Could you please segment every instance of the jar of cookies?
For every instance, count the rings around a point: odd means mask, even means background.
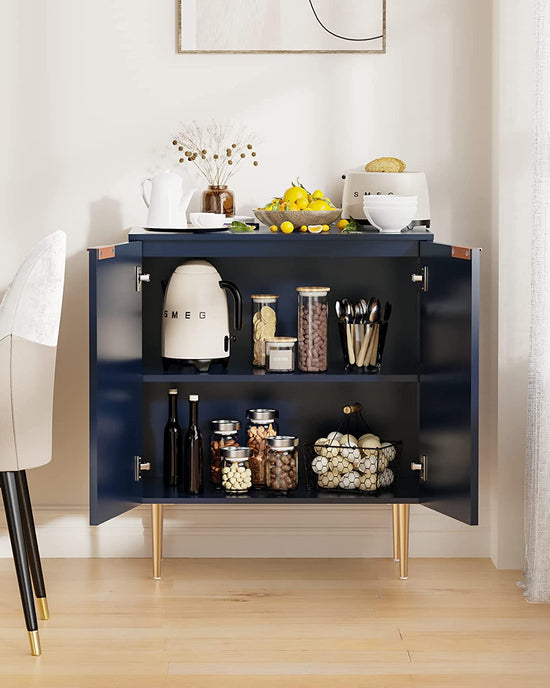
[[[221,449],[221,476],[222,486],[225,492],[229,494],[243,494],[248,492],[252,484],[249,460],[251,452],[248,447],[240,447],[228,446]]]
[[[265,340],[275,336],[277,321],[277,311],[278,295],[256,294],[251,296],[252,306],[251,310],[252,316],[252,331],[253,365],[259,367],[265,367]]]
[[[211,420],[210,445],[210,472],[211,482],[219,488],[221,485],[221,451],[224,447],[240,445],[240,437],[241,423],[237,420],[231,420],[221,419],[221,420]]]
[[[305,372],[324,372],[327,368],[328,322],[328,299],[329,287],[298,287],[298,369]]]
[[[298,482],[298,438],[291,436],[276,436],[267,439],[267,458],[266,485],[268,489],[277,492],[287,492],[296,489]]]
[[[252,484],[254,488],[260,489],[266,487],[266,455],[267,449],[266,440],[270,437],[276,436],[278,432],[277,420],[279,415],[278,411],[274,409],[251,409],[247,411],[247,442],[248,446],[251,450],[250,465],[252,473]]]

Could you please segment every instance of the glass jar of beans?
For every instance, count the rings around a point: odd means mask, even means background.
[[[247,412],[247,442],[248,446],[251,450],[250,465],[252,473],[252,486],[259,489],[266,487],[266,452],[267,450],[266,439],[277,435],[278,431],[277,419],[280,413],[274,409],[259,409],[249,409]]]
[[[327,368],[328,322],[328,299],[329,287],[298,287],[298,369],[304,372],[324,372]]]
[[[267,488],[276,492],[287,492],[296,489],[298,482],[298,438],[291,436],[276,436],[267,439],[268,450],[267,451],[267,460],[266,483]]]
[[[249,460],[251,452],[248,447],[242,447],[226,446],[221,449],[221,466],[222,486],[226,493],[231,494],[242,494],[248,492],[252,484]]]
[[[221,449],[228,446],[240,446],[240,437],[241,423],[237,420],[223,420],[211,420],[210,445],[210,473],[211,481],[215,486],[221,487]]]

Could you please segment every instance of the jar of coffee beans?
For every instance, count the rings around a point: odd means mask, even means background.
[[[221,449],[228,446],[240,446],[240,437],[241,423],[237,420],[223,420],[211,420],[210,445],[210,472],[211,482],[217,486],[221,486]]]
[[[298,482],[298,438],[291,436],[276,436],[267,439],[268,450],[267,451],[267,461],[266,484],[267,488],[273,491],[280,492],[287,492],[296,489]]]
[[[250,465],[252,473],[252,484],[254,488],[264,488],[266,485],[266,469],[267,449],[266,440],[270,437],[276,436],[278,432],[277,420],[279,415],[278,411],[274,409],[251,409],[247,411],[247,442],[248,446],[251,450]]]
[[[248,447],[224,447],[221,451],[221,466],[222,486],[226,493],[231,494],[242,494],[248,492],[252,484],[249,460],[251,452]]]
[[[331,288],[325,287],[298,287],[298,369],[305,372],[322,372],[327,370],[328,322],[328,294]]]

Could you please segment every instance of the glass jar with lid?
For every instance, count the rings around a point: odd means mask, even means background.
[[[328,299],[329,287],[298,287],[298,369],[305,372],[324,372],[327,368],[328,324]]]
[[[278,427],[277,420],[280,413],[274,409],[260,409],[249,409],[247,412],[247,442],[248,446],[251,450],[250,465],[252,472],[252,486],[259,489],[265,487],[266,483],[266,449],[267,451],[266,439],[277,435],[278,431]]]
[[[274,337],[277,324],[277,312],[278,296],[266,294],[255,294],[251,296],[252,308],[251,307],[252,318],[252,328],[253,366],[265,367],[265,339]]]
[[[221,486],[221,449],[228,446],[240,446],[240,438],[241,422],[236,420],[219,419],[221,420],[212,420],[210,424],[211,428],[210,435],[210,474],[211,482],[218,487]]]
[[[249,491],[252,484],[251,477],[251,472],[249,462],[251,451],[248,447],[244,447],[226,446],[221,449],[221,480],[224,491],[229,494],[243,494]]]
[[[276,436],[267,439],[266,487],[274,492],[286,492],[295,490],[298,484],[298,439],[293,436]]]
[[[293,372],[295,369],[295,352],[297,339],[293,337],[274,337],[265,340],[266,354],[266,362],[265,366],[267,372]]]

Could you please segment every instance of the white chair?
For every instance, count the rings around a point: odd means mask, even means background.
[[[65,271],[66,235],[60,230],[39,242],[19,269],[0,306],[0,484],[25,618],[33,656],[41,653],[31,579],[39,606],[41,618],[45,620],[49,617],[48,607],[25,470],[46,464],[51,460],[54,375]]]

